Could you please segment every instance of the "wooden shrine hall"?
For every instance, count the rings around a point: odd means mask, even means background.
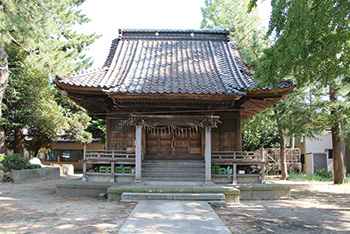
[[[125,29],[119,31],[119,37],[112,42],[108,56],[102,68],[75,75],[63,77],[57,76],[55,82],[70,98],[96,116],[106,119],[107,127],[105,150],[99,151],[85,151],[83,160],[84,166],[84,180],[89,180],[94,176],[106,176],[112,181],[117,181],[127,174],[130,182],[146,182],[150,180],[162,180],[195,181],[205,183],[225,183],[229,177],[231,183],[237,182],[238,171],[247,171],[245,165],[263,165],[267,162],[262,152],[242,152],[242,141],[241,122],[274,104],[294,88],[292,81],[288,80],[280,83],[277,91],[268,88],[262,89],[253,89],[257,82],[253,78],[253,73],[247,69],[240,56],[236,44],[229,39],[229,30],[141,30]],[[88,168],[93,164],[98,165],[97,171]],[[212,181],[214,175],[218,178]]]

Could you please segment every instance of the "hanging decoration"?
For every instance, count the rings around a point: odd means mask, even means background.
[[[217,127],[217,123],[221,123],[218,116],[201,116],[195,115],[191,116],[177,115],[135,115],[131,114],[129,118],[128,122],[133,125],[143,125],[143,126],[147,133],[156,134],[171,134],[173,139],[177,136],[186,137],[191,137],[195,134],[201,133],[203,127],[208,126],[213,127]],[[173,140],[172,143],[172,147],[175,148],[175,140]]]

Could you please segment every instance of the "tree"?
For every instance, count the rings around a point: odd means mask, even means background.
[[[26,65],[24,61],[28,55],[22,51],[14,44],[10,44],[7,48],[8,59],[11,72],[8,86],[5,92],[3,107],[4,111],[1,124],[5,129],[7,144],[9,148],[14,150],[14,153],[23,154],[24,147],[28,150],[34,152],[35,157],[41,148],[48,149],[53,149],[58,135],[64,134],[73,140],[87,142],[91,141],[91,134],[85,131],[91,119],[82,108],[77,106],[66,98],[61,96],[59,91],[51,86],[47,73],[32,67]]]
[[[92,116],[92,120],[90,124],[87,128],[86,131],[90,132],[91,133],[93,138],[95,138],[99,139],[99,142],[104,144],[105,143],[106,129],[106,121],[102,119],[98,119],[97,117]]]
[[[250,14],[247,13],[249,0],[205,0],[205,6],[202,10],[203,19],[201,25],[202,28],[228,28],[231,33],[231,38],[236,42],[243,60],[247,65],[249,69],[254,70],[257,68],[257,60],[262,54],[263,49],[267,47],[268,41],[264,36],[265,32],[261,25],[260,19],[257,10],[254,8]]]
[[[94,42],[99,37],[94,34],[90,35],[79,34],[70,29],[74,24],[79,23],[79,24],[88,22],[89,20],[86,16],[81,14],[77,7],[85,1],[81,0],[64,0],[60,1],[48,0],[37,1],[39,0],[1,0],[0,3],[0,101],[0,119],[2,116],[2,100],[8,81],[8,58],[5,50],[12,42],[28,55],[25,60],[27,65],[46,73],[48,77],[57,74],[65,75],[70,74],[80,69],[85,68],[91,65],[90,58],[86,58],[82,52],[86,46]],[[3,130],[3,126],[0,127],[0,152],[4,151],[5,137]]]
[[[322,90],[317,90],[313,91],[305,87],[303,88],[296,88],[285,98],[276,103],[274,106],[255,116],[243,122],[243,144],[249,146],[254,146],[254,148],[249,148],[249,150],[257,150],[262,143],[266,147],[280,147],[280,156],[282,179],[288,179],[287,163],[284,155],[286,144],[286,138],[305,137],[316,138],[316,134],[321,134],[325,130],[323,124],[325,116],[316,111],[323,108],[319,101],[314,100],[320,100],[323,93]],[[246,133],[248,129],[250,133]]]
[[[280,139],[279,137],[278,130],[276,122],[274,118],[274,113],[272,108],[269,108],[258,114],[242,122],[242,126],[243,140],[242,145],[243,143],[243,150],[250,151],[254,151],[260,149],[262,144],[266,148],[274,148],[279,147],[280,143],[279,144]]]
[[[264,55],[259,61],[259,65],[254,77],[260,81],[261,86],[271,85],[272,87],[277,88],[280,81],[285,77],[292,76],[297,82],[299,86],[308,85],[317,85],[318,88],[327,88],[329,99],[324,104],[322,112],[328,111],[329,115],[324,120],[324,126],[331,126],[332,131],[334,170],[335,179],[334,183],[339,184],[344,182],[344,161],[341,154],[340,141],[340,124],[345,123],[349,117],[343,115],[349,112],[349,103],[338,97],[343,93],[348,93],[347,78],[350,74],[350,45],[349,41],[350,35],[350,2],[346,0],[300,0],[296,1],[286,0],[274,0],[271,2],[272,8],[272,12],[270,21],[269,30],[267,35],[275,37],[275,43],[269,48],[264,51]],[[253,4],[257,2],[252,0]]]

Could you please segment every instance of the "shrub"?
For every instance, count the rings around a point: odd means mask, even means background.
[[[41,168],[41,166],[39,165],[34,165],[30,164],[28,159],[23,156],[19,154],[13,154],[11,155],[5,155],[4,164],[5,165],[10,169],[15,169],[19,170],[24,169],[30,169]]]
[[[331,171],[327,171],[324,167],[323,169],[321,169],[317,171],[316,171],[315,175],[316,175],[324,179],[329,179],[333,178],[333,173]]]
[[[5,154],[0,154],[0,163],[2,163],[5,159]]]

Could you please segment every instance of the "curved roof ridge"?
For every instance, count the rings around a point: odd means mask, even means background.
[[[220,33],[229,35],[229,29],[140,29],[127,28],[123,29],[119,29],[119,34],[121,34],[124,32],[165,32],[182,33],[186,33],[190,32],[197,33],[203,33],[216,34]]]
[[[225,89],[227,95],[244,95],[245,93],[239,91],[234,88],[229,86],[224,80],[220,71],[219,72],[219,67],[218,62],[215,57],[214,51],[213,50],[213,46],[211,41],[209,41],[209,46],[211,54],[211,56],[214,62],[215,69]]]
[[[229,35],[229,29],[195,29],[197,30],[191,29],[182,30],[170,29],[119,29],[119,37],[122,39],[140,39],[157,40],[161,40],[165,39],[170,40],[213,40],[228,41],[230,40]]]
[[[236,79],[236,76],[234,76],[236,80],[238,83],[243,83],[245,89],[247,89],[249,87],[242,76],[242,75],[233,56],[230,48],[228,44],[226,43],[225,45],[227,50],[225,50],[226,55],[227,57],[227,52],[228,50],[228,54],[230,58],[230,61],[232,61],[237,72],[239,76],[240,80]],[[231,64],[230,62],[229,64],[231,69],[232,69]],[[238,84],[240,85],[242,84]]]

